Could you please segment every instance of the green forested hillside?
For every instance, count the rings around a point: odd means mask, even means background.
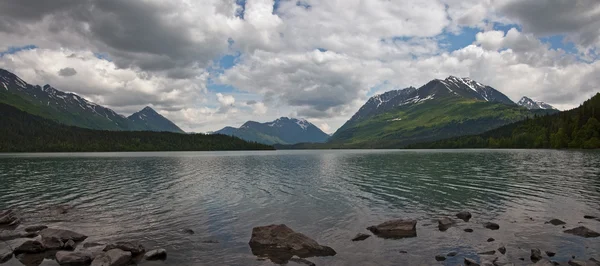
[[[112,131],[94,130],[62,125],[47,119],[29,114],[9,105],[0,104],[0,152],[88,152],[105,151],[193,151],[216,150],[245,150],[272,149],[272,147],[256,143],[247,142],[235,137],[221,135],[183,134],[164,132],[134,131]]]
[[[579,107],[572,110],[561,112],[553,115],[534,117],[474,136],[467,136],[449,139],[428,143],[417,144],[409,146],[409,148],[547,148],[562,149],[566,148],[581,149],[595,149],[600,148],[600,93],[585,102]]]

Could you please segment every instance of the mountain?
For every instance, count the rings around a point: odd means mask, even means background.
[[[333,147],[350,148],[396,148],[417,142],[430,141],[463,135],[476,134],[514,122],[542,112],[523,108],[514,103],[505,95],[491,87],[470,79],[451,76],[443,80],[437,78],[418,88],[411,87],[401,90],[390,91],[380,95],[373,96],[329,139],[329,145]]]
[[[249,121],[243,124],[240,128],[226,127],[213,133],[219,134],[235,136],[245,140],[272,145],[273,144],[285,144],[308,143],[321,143],[326,141],[330,136],[311,123],[303,119],[298,119],[282,117],[274,121],[265,123],[261,123],[253,121]]]
[[[129,120],[135,124],[147,129],[147,131],[165,132],[186,133],[172,122],[163,116],[159,114],[154,110],[150,107],[146,107],[140,111],[135,113],[128,117]]]
[[[193,151],[216,150],[269,150],[273,147],[256,143],[250,143],[235,137],[220,135],[190,134],[179,134],[168,132],[130,131],[117,131],[95,130],[69,126],[25,112],[13,106],[0,103],[0,152],[89,152],[112,151]]]
[[[561,149],[565,148],[582,149],[600,149],[600,111],[600,93],[597,94],[577,108],[550,115],[537,117],[510,124],[478,135],[452,138],[429,143],[421,143],[410,146],[410,148],[532,148],[548,148]]]
[[[158,129],[164,131],[160,126],[168,124],[160,119],[154,119],[150,122],[135,120],[131,120],[119,114],[108,108],[98,105],[72,93],[66,93],[56,89],[49,85],[40,86],[28,84],[16,75],[3,69],[0,69],[0,103],[4,103],[18,108],[26,112],[49,119],[54,120],[60,123],[84,128],[108,130],[147,131],[152,131]],[[177,130],[168,130],[166,131],[182,132],[178,127]]]
[[[557,109],[550,105],[546,103],[539,101],[535,101],[532,99],[525,96],[523,96],[517,104],[518,105],[526,108],[530,110],[557,110]]]

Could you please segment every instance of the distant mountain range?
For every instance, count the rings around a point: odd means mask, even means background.
[[[460,78],[451,76],[443,80],[437,78],[418,88],[411,87],[400,90],[395,90],[371,97],[340,129],[335,132],[328,142],[329,146],[341,148],[385,148],[402,147],[409,144],[442,139],[456,136],[476,134],[514,122],[536,114],[544,114],[558,112],[553,109],[524,108],[516,104],[505,95],[493,88],[468,78]]]
[[[523,96],[517,104],[530,110],[557,110],[557,109],[550,105],[546,103],[540,101],[536,101],[532,99],[525,96]]]
[[[98,105],[72,93],[66,93],[56,89],[49,85],[42,86],[29,84],[14,74],[1,68],[0,70],[0,103],[4,103],[18,108],[26,112],[49,119],[56,121],[63,124],[85,128],[105,130],[136,131],[167,131],[171,132],[184,133],[180,128],[164,117],[157,113],[148,106],[139,112],[134,114],[128,118],[121,115],[108,108]]]
[[[273,144],[285,144],[308,143],[324,143],[330,136],[325,133],[313,124],[303,119],[299,119],[282,117],[274,121],[265,123],[261,123],[253,121],[249,121],[243,124],[240,128],[226,127],[213,133],[226,135],[235,136],[245,140],[255,142],[272,145]]]

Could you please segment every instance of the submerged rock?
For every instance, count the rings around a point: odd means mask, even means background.
[[[465,266],[480,266],[480,264],[479,264],[474,260],[469,258],[465,258],[464,261]]]
[[[406,220],[398,219],[385,222],[378,225],[368,227],[367,229],[377,236],[384,238],[399,238],[416,237],[417,235],[416,229],[417,221],[413,220]]]
[[[491,230],[497,230],[501,227],[497,224],[492,222],[488,222],[484,224],[484,227]]]
[[[59,238],[55,237],[42,237],[42,243],[46,250],[59,250],[63,248],[64,244]]]
[[[446,259],[446,257],[442,255],[436,255],[435,258],[436,261],[445,261]]]
[[[478,253],[478,254],[483,255],[493,255],[497,252],[494,250],[490,250],[492,251],[487,251]]]
[[[563,221],[558,219],[552,219],[549,221],[545,223],[547,224],[551,224],[555,226],[567,224]]]
[[[545,252],[548,257],[553,257],[557,254],[555,252],[547,251],[545,251]]]
[[[463,211],[456,214],[456,216],[457,218],[461,219],[466,222],[468,222],[472,217],[471,213],[467,211]]]
[[[587,261],[579,260],[570,260],[568,263],[569,265],[574,266],[599,266],[600,264],[600,262],[597,261],[593,259],[591,259]]]
[[[135,256],[145,253],[145,249],[144,246],[136,242],[127,242],[121,241],[123,242],[118,242],[110,244],[107,245],[104,249],[104,251],[109,251],[115,249],[117,249],[128,252],[131,252],[132,255]]]
[[[20,221],[14,212],[14,211],[9,209],[9,210],[0,211],[0,225],[15,225],[15,222]]]
[[[474,230],[470,228],[466,228],[468,229],[464,229],[464,232],[472,233]]]
[[[92,261],[92,254],[90,253],[84,252],[62,251],[58,251],[55,256],[57,261],[60,265],[89,265]]]
[[[10,260],[13,256],[13,251],[8,249],[0,249],[0,264],[1,264]]]
[[[370,237],[370,235],[361,233],[358,233],[353,239],[352,237],[352,241],[361,241],[366,239]]]
[[[531,253],[530,258],[532,262],[537,262],[543,258],[540,249],[535,248],[537,249],[531,249]]]
[[[333,249],[327,246],[322,246],[312,239],[303,234],[294,231],[285,225],[281,224],[279,225],[274,225],[262,226],[253,228],[252,235],[249,244],[254,255],[258,256],[269,257],[274,263],[284,263],[295,255],[300,257],[327,256],[333,256],[337,254]]]
[[[189,229],[183,229],[182,232],[187,234],[191,235],[195,234],[194,230],[187,228]]]
[[[488,237],[487,242],[493,242],[496,240],[493,238],[489,238]]]
[[[33,226],[29,226],[24,229],[27,232],[38,232],[49,227],[45,226],[46,225],[35,225]]]
[[[36,240],[27,240],[19,245],[19,246],[15,247],[13,251],[15,254],[28,253],[40,253],[45,251],[46,249],[42,243],[40,241]]]
[[[440,231],[445,231],[449,229],[455,223],[452,219],[448,217],[441,218],[443,219],[438,220],[438,227]]]
[[[451,252],[449,253],[445,256],[452,257],[453,257],[457,255],[459,253],[455,252]]]
[[[581,227],[572,228],[574,229],[565,230],[564,233],[572,234],[578,236],[589,238],[599,237],[600,235],[600,233],[598,233],[583,226],[579,226]]]
[[[128,251],[124,251],[120,249],[111,249],[104,254],[99,256],[95,257],[91,265],[92,266],[121,266],[128,265],[132,257],[132,253]]]
[[[165,260],[167,257],[167,253],[165,249],[156,249],[154,250],[149,251],[144,255],[144,259],[149,260]]]
[[[295,256],[291,258],[290,261],[300,264],[302,264],[310,266],[316,266],[316,264],[308,260]]]
[[[498,248],[498,250],[502,255],[506,254],[506,247],[504,246],[502,246]]]
[[[44,238],[53,238],[51,237],[57,238],[62,241],[65,242],[69,240],[72,240],[76,242],[85,240],[88,236],[68,230],[59,229],[47,228],[40,231],[39,234],[40,235]]]

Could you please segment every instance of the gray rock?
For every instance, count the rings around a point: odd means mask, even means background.
[[[107,251],[115,249],[119,249],[124,251],[131,252],[132,255],[135,256],[145,253],[145,249],[144,246],[136,242],[126,242],[122,241],[124,242],[119,242],[108,244],[104,249],[104,251]]]
[[[549,257],[553,257],[557,254],[555,252],[549,251],[545,251],[546,255]]]
[[[586,215],[584,215],[584,219],[598,219],[596,216]]]
[[[384,238],[399,238],[416,237],[417,233],[416,229],[417,221],[413,220],[405,220],[400,219],[388,221],[378,225],[368,227],[367,229],[377,236]]]
[[[563,221],[558,219],[552,219],[549,221],[545,223],[547,224],[551,224],[555,226],[567,224]]]
[[[310,266],[316,266],[316,264],[308,260],[295,256],[291,258],[290,261],[300,264],[302,264]]]
[[[56,257],[56,261],[61,265],[67,265],[71,266],[76,265],[89,265],[92,261],[92,254],[88,252],[84,252],[64,251],[58,251],[55,256]]]
[[[464,261],[465,266],[480,266],[480,264],[479,264],[474,260],[469,258],[465,258]]]
[[[533,266],[554,266],[554,263],[549,260],[545,259],[541,259],[539,260],[534,264],[531,265]]]
[[[15,248],[14,248],[13,252],[16,254],[27,253],[40,253],[45,251],[46,249],[44,246],[40,241],[36,240],[27,240]]]
[[[90,266],[119,266],[128,265],[132,257],[132,253],[128,251],[124,251],[120,249],[111,249],[104,254],[96,257],[92,262]]]
[[[33,226],[29,226],[24,229],[27,232],[38,232],[49,227],[45,226],[46,225],[35,225]]]
[[[4,263],[12,259],[13,255],[13,251],[8,249],[0,249],[0,264]]]
[[[504,246],[502,246],[498,248],[498,250],[502,255],[506,254],[506,247]]]
[[[85,242],[87,243],[83,243],[83,247],[86,248],[97,247],[101,246],[105,246],[107,245],[106,243],[92,242]]]
[[[540,249],[536,249],[538,248],[534,249],[531,249],[531,253],[530,258],[532,262],[537,262],[543,258]]]
[[[19,232],[11,231],[5,230],[7,231],[0,231],[0,241],[7,241],[20,238],[33,238],[38,236],[38,234],[34,232]]]
[[[42,237],[41,241],[46,250],[59,250],[63,248],[64,244],[60,239],[56,237],[51,236],[49,237]]]
[[[470,228],[467,228],[463,230],[468,233],[472,233],[474,230]]]
[[[564,231],[564,233],[572,234],[574,235],[583,237],[588,238],[592,238],[600,236],[600,234],[583,226],[581,226],[579,227],[567,230]]]
[[[76,244],[73,240],[68,240],[68,241],[64,243],[63,249],[66,250],[75,250]]]
[[[5,210],[0,212],[0,225],[15,225],[15,222],[19,220],[13,210]]]
[[[457,255],[459,253],[455,252],[451,252],[447,254],[447,257],[453,257]]]
[[[497,252],[494,250],[490,250],[492,251],[487,251],[478,253],[478,254],[483,255],[493,255]]]
[[[471,213],[466,211],[463,211],[456,214],[457,219],[458,218],[461,219],[466,222],[468,222],[472,217]]]
[[[438,229],[441,231],[445,231],[449,229],[455,223],[452,219],[448,217],[441,218],[443,219],[438,220]]]
[[[436,261],[445,261],[446,259],[446,257],[442,255],[436,255],[435,258]]]
[[[249,244],[254,255],[261,257],[269,257],[274,263],[281,263],[287,261],[295,255],[301,257],[324,256],[333,256],[337,253],[333,249],[327,246],[322,246],[312,239],[303,234],[295,232],[284,224],[274,225],[262,226],[253,228],[252,235]]]
[[[492,222],[488,222],[484,224],[484,227],[491,230],[497,230],[501,227],[497,224]]]
[[[493,238],[489,238],[488,237],[487,242],[493,242],[496,240]]]
[[[64,242],[67,242],[68,240],[72,240],[76,242],[86,240],[87,236],[68,230],[48,228],[41,230],[39,233],[43,238],[48,237],[54,237],[59,239]]]
[[[144,255],[144,259],[149,260],[165,260],[167,257],[167,253],[165,249],[156,249],[148,252]]]
[[[352,241],[362,241],[370,237],[370,235],[361,233],[358,233],[353,239],[352,237]]]

